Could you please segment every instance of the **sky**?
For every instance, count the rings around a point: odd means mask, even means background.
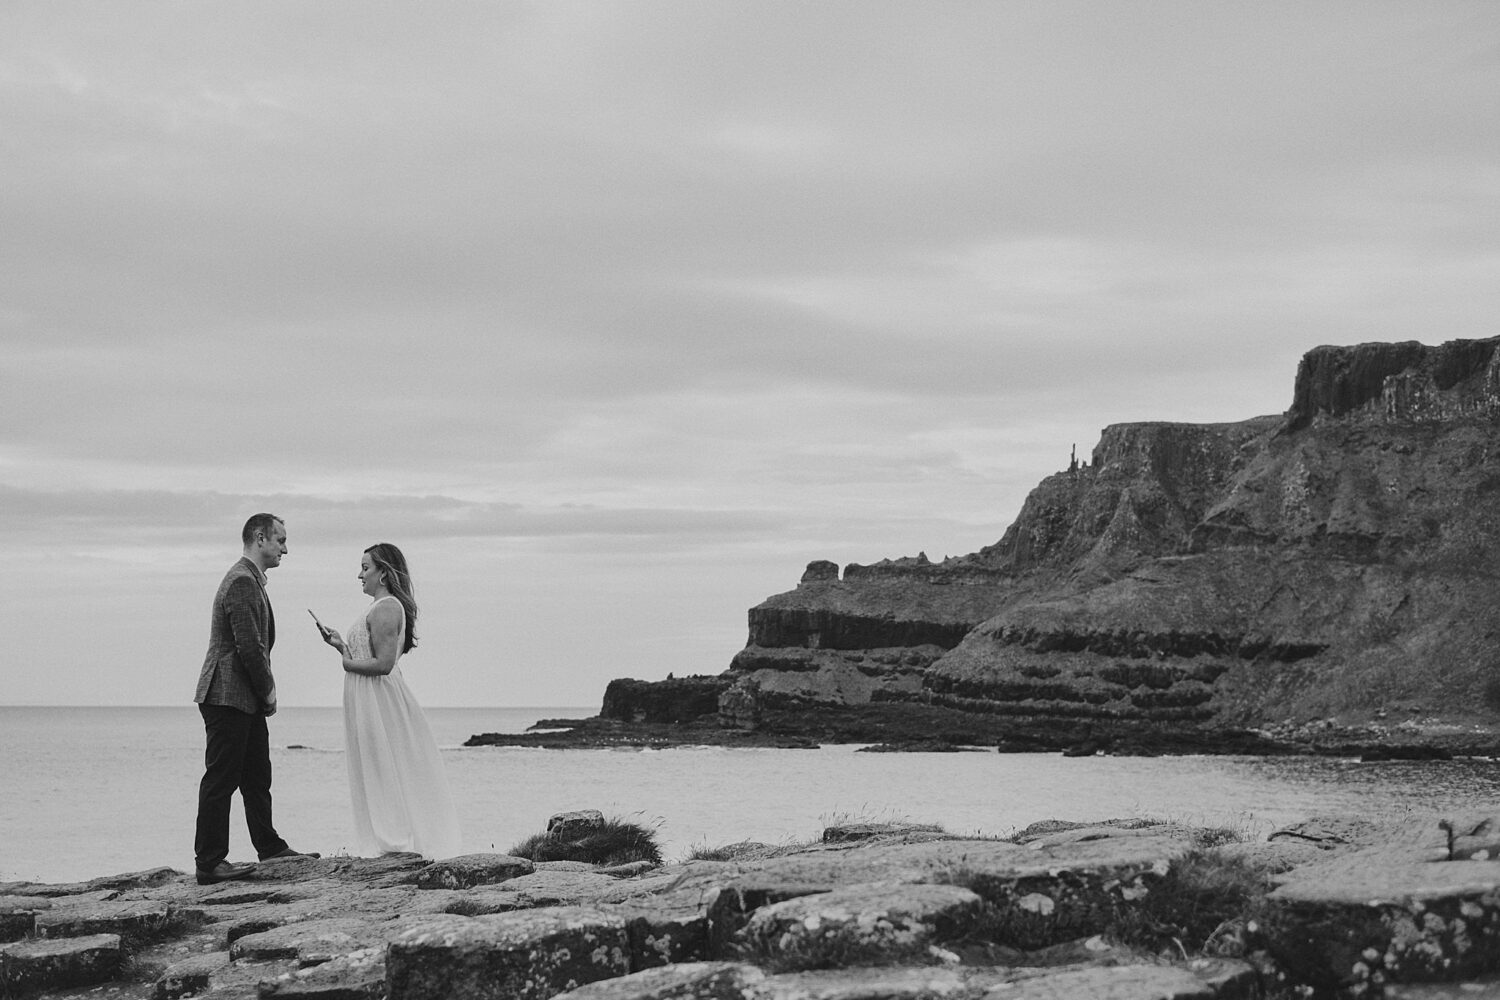
[[[746,610],[795,585],[808,561],[963,555],[999,540],[1031,489],[1116,422],[1240,420],[1287,409],[1300,356],[1317,345],[1500,335],[1500,4],[1477,2],[945,2],[941,0],[351,3],[8,0],[0,8],[0,600],[6,663],[0,705],[189,705],[206,646],[211,600],[248,516],[264,509],[285,518],[290,553],[269,578],[279,629],[273,658],[282,706],[340,704],[343,674],[303,609],[342,629],[365,609],[356,576],[363,547],[388,540],[408,555],[422,616],[403,673],[426,706],[597,706],[611,678],[721,673],[746,640]]]

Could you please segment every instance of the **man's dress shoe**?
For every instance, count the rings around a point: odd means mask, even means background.
[[[233,863],[226,861],[221,861],[211,869],[196,869],[197,884],[202,885],[208,885],[243,878],[253,873],[259,867],[254,863]]]

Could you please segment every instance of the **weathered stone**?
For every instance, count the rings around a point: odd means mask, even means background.
[[[196,995],[208,989],[212,977],[230,964],[231,958],[228,952],[212,952],[183,959],[170,965],[157,979],[154,990],[155,1000],[175,1000],[179,998]]]
[[[541,1000],[589,982],[626,975],[629,971],[629,941],[623,916],[593,908],[566,907],[466,918],[462,917],[432,918],[392,939],[387,952],[387,986],[390,1000],[446,1000],[454,995],[471,1000]]]
[[[159,936],[167,930],[173,918],[171,907],[164,903],[145,901],[113,901],[82,904],[59,905],[36,915],[36,932],[39,937],[50,938],[80,937],[99,934],[117,934],[128,941],[137,942]]]
[[[416,885],[422,889],[463,889],[504,882],[519,876],[530,874],[536,869],[530,860],[502,854],[473,854],[446,859],[429,864],[417,874]]]
[[[702,961],[711,955],[709,918],[705,908],[694,905],[667,905],[649,906],[622,906],[621,911],[627,914],[627,931],[630,943],[631,968],[639,970],[670,964]]]
[[[321,964],[261,981],[258,994],[262,998],[305,998],[309,1000],[384,1000],[386,994],[384,945],[359,950]]]
[[[459,894],[446,903],[441,912],[470,917],[533,908],[531,898],[523,894],[502,889],[494,890],[478,889]]]
[[[0,896],[24,896],[31,895],[48,897],[71,896],[77,897],[89,894],[99,894],[97,898],[102,900],[108,895],[131,889],[157,887],[182,878],[183,873],[168,867],[159,867],[147,870],[100,877],[83,882],[67,883],[40,883],[27,881],[0,883]]]
[[[229,948],[233,959],[265,960],[286,958],[294,959],[303,965],[314,965],[367,948],[382,945],[402,930],[424,918],[410,917],[375,922],[355,916],[346,916],[291,923],[236,939]]]
[[[1450,983],[1410,984],[1391,983],[1385,986],[1381,1000],[1500,1000],[1500,979],[1489,979]]]
[[[791,899],[755,911],[740,936],[748,948],[765,963],[784,970],[928,960],[940,941],[960,935],[984,908],[980,897],[970,890],[952,885],[885,885],[849,886],[826,893]]]
[[[1106,998],[1110,1000],[1226,1000],[1259,996],[1255,971],[1242,963],[1202,962],[1196,971],[1193,966],[1141,965],[1101,966],[1061,970],[1049,970],[992,987],[985,995],[986,1000],[1078,1000],[1082,998]]]
[[[529,900],[532,906],[570,905],[595,902],[601,895],[616,888],[619,880],[593,871],[563,871],[552,870],[534,872],[507,880],[504,884],[505,891],[517,893]]]
[[[556,1000],[747,1000],[765,980],[765,974],[753,966],[727,962],[697,962],[645,970],[621,977],[590,983],[560,995]]]
[[[604,815],[598,810],[579,810],[555,814],[548,819],[547,834],[562,839],[570,839],[585,836],[604,825]]]
[[[1500,860],[1500,818],[1491,816],[1478,820],[1444,820],[1438,825],[1447,833],[1448,847],[1448,860]]]
[[[0,945],[0,993],[11,995],[46,989],[92,985],[109,981],[117,975],[124,958],[120,936],[116,934],[96,934],[87,936],[56,940],[34,940]]]
[[[842,843],[866,840],[883,837],[905,836],[936,833],[941,833],[941,828],[935,825],[902,823],[844,823],[827,826],[824,830],[821,838],[824,843]]]
[[[49,897],[33,896],[0,896],[0,943],[20,940],[34,933],[36,913],[51,908],[53,902]]]
[[[1268,899],[1266,937],[1277,960],[1299,979],[1321,989],[1368,989],[1372,983],[1450,980],[1500,971],[1500,861],[1433,861],[1447,853],[1443,832],[1427,821],[1416,821],[1386,830],[1386,845],[1353,851],[1291,871]]]

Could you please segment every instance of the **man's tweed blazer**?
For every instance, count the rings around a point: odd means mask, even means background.
[[[232,707],[250,714],[265,714],[275,689],[270,663],[270,652],[275,640],[275,621],[260,571],[248,558],[241,558],[226,574],[214,598],[209,646],[198,681],[194,702]]]

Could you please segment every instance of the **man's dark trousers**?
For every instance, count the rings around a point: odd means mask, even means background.
[[[227,706],[199,704],[206,731],[205,772],[200,784],[195,845],[196,866],[201,870],[210,870],[228,856],[231,800],[237,789],[243,800],[250,837],[258,856],[263,858],[284,851],[288,845],[277,835],[272,819],[272,772],[266,716],[249,714]]]

